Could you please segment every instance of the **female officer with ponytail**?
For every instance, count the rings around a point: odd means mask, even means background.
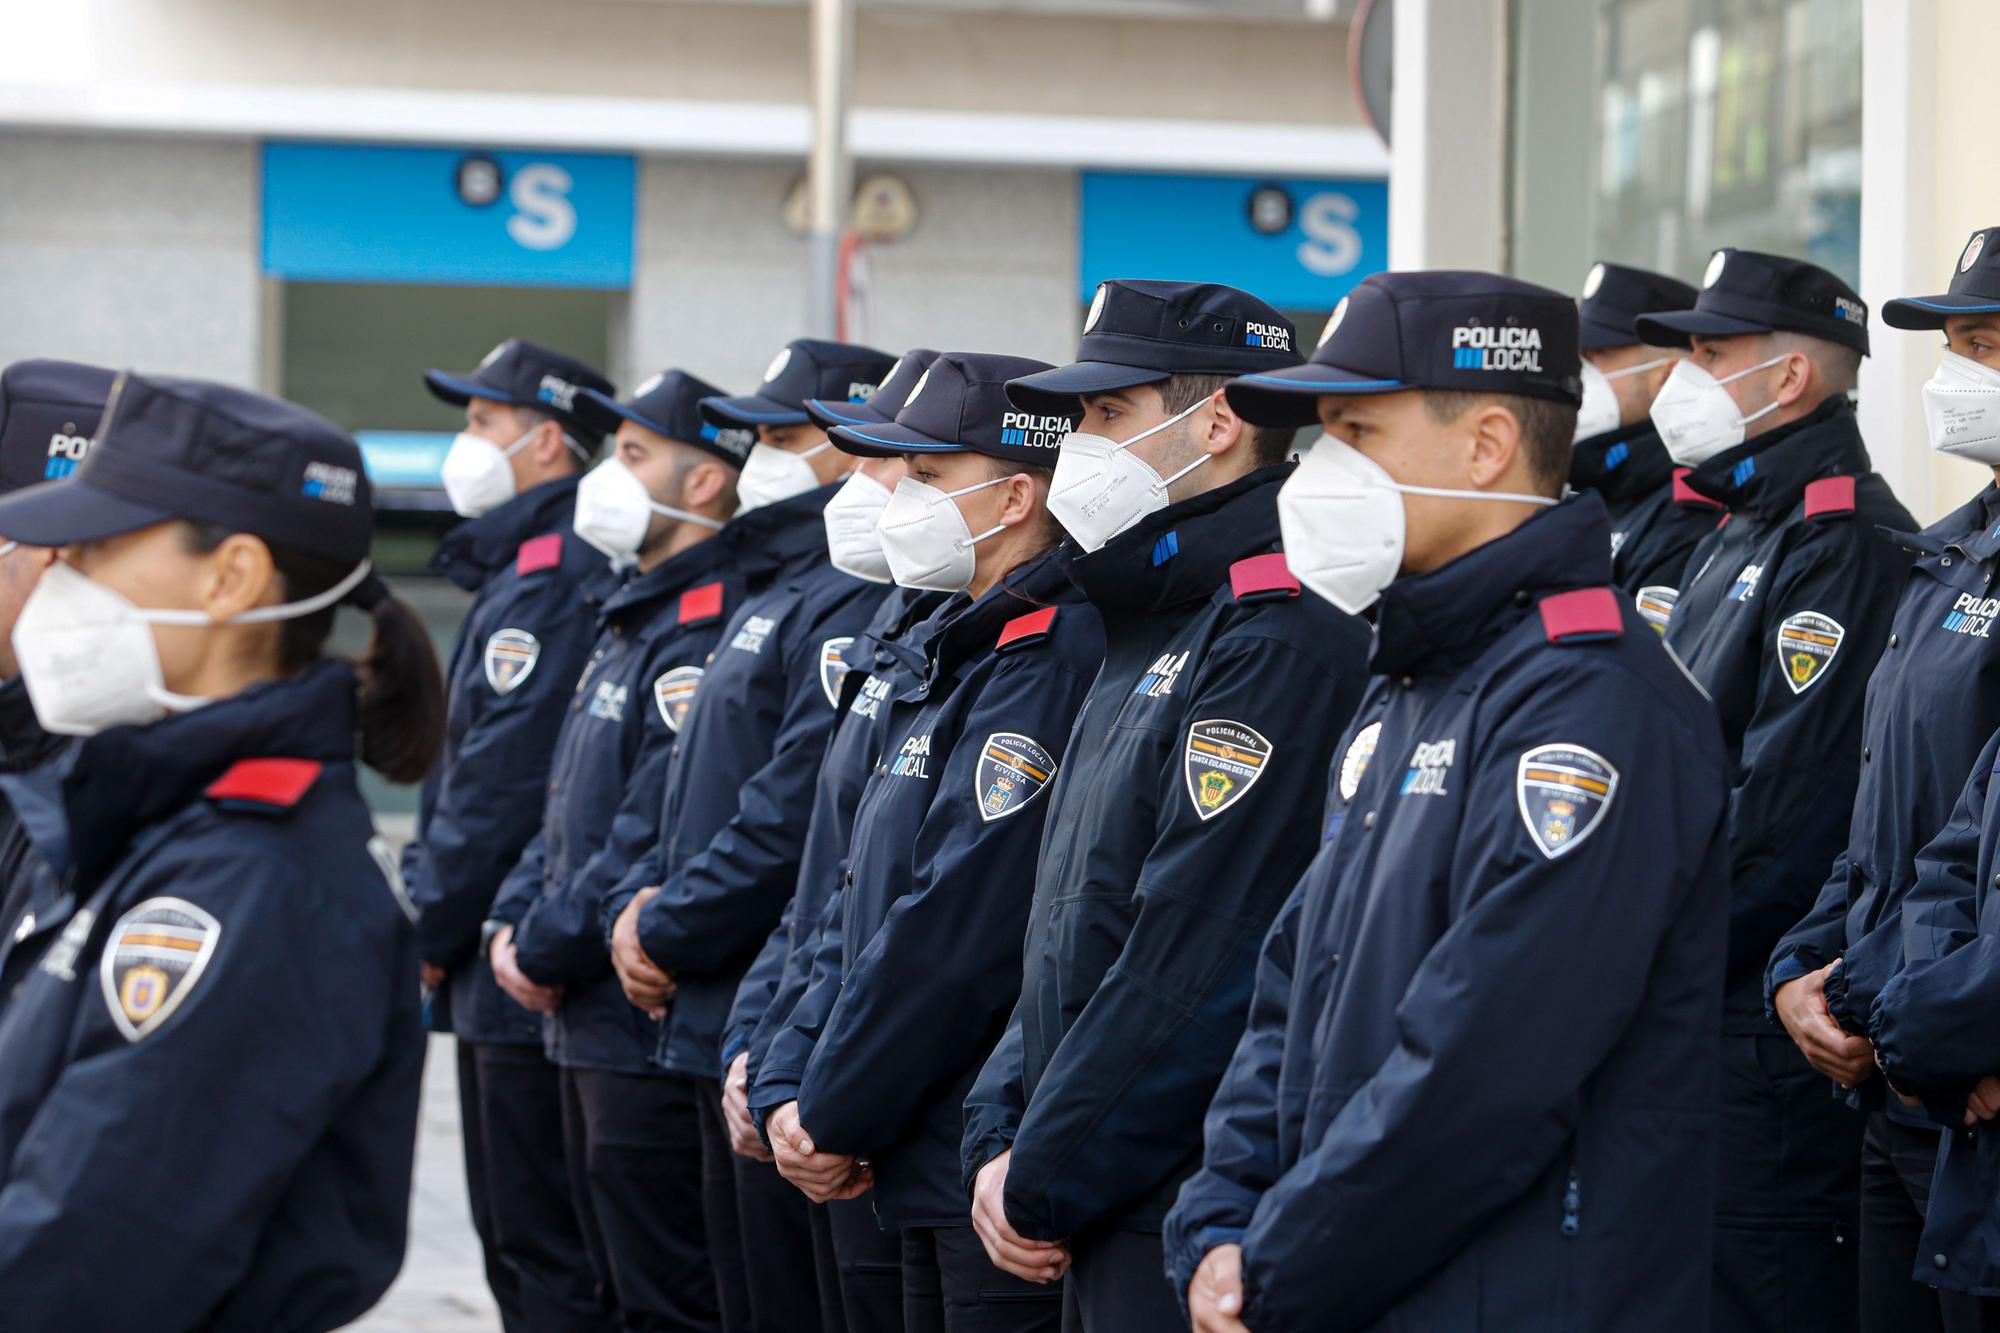
[[[0,983],[14,997],[0,1022],[0,1322],[17,1333],[81,1329],[324,1331],[352,1321],[378,1299],[401,1265],[423,1049],[409,908],[355,784],[357,760],[402,783],[421,778],[441,747],[442,685],[423,625],[370,574],[371,497],[357,445],[327,422],[294,406],[223,385],[125,375],[114,389],[93,452],[75,474],[0,499],[0,535],[63,551],[26,604],[12,639],[32,704],[45,729],[85,738],[49,785],[6,788],[67,893],[35,926],[36,946],[10,952]],[[359,664],[321,657],[338,605],[370,613],[374,638]]]

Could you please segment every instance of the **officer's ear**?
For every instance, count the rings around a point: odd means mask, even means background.
[[[1782,377],[1777,381],[1773,394],[1774,401],[1781,407],[1788,407],[1806,397],[1812,388],[1816,375],[1816,368],[1811,358],[1805,352],[1793,350],[1787,353],[1783,361],[1769,368],[1769,374]]]
[[[196,587],[197,607],[218,624],[260,606],[282,602],[283,588],[271,552],[262,539],[248,534],[235,533],[228,536],[202,558],[203,567]]]
[[[523,430],[528,430],[528,421],[537,421],[532,439],[522,452],[530,461],[536,475],[546,476],[561,470],[566,456],[570,462],[578,462],[575,452],[565,442],[562,424],[553,418],[540,415],[524,413]]]
[[[1520,422],[1511,408],[1501,402],[1486,400],[1469,408],[1459,424],[1467,433],[1469,456],[1469,477],[1476,489],[1492,488],[1505,477],[1522,457],[1522,434]]]
[[[1207,422],[1201,443],[1205,452],[1213,456],[1226,455],[1246,440],[1251,429],[1229,404],[1225,391],[1217,388],[1206,405],[1207,411],[1197,415],[1196,420]]]
[[[684,474],[679,506],[699,514],[727,517],[726,513],[721,512],[723,498],[730,489],[731,478],[727,467],[718,460],[704,457],[691,465]]]
[[[995,489],[1001,496],[1001,506],[996,522],[1012,527],[1034,522],[1045,505],[1047,483],[1045,479],[1025,471],[1015,473],[1003,479]]]

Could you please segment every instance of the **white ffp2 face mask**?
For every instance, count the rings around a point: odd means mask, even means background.
[[[32,707],[43,729],[56,734],[87,736],[116,725],[154,723],[171,710],[191,711],[210,700],[167,691],[151,624],[207,627],[218,623],[201,611],[138,608],[118,593],[58,559],[44,573],[22,608],[11,640]],[[252,609],[226,623],[250,624],[289,620],[313,614],[340,601],[369,575],[371,564],[365,560],[335,586],[302,601]]]
[[[966,589],[976,572],[976,544],[1006,529],[1004,523],[996,525],[974,536],[955,499],[999,484],[1011,478],[1003,477],[947,492],[907,476],[899,482],[880,518],[879,535],[894,581],[902,587],[950,592]]]
[[[454,511],[464,518],[476,518],[513,499],[517,492],[517,484],[509,460],[529,443],[540,428],[538,423],[505,449],[482,436],[462,431],[456,435],[441,465],[441,482]]]
[[[1922,398],[1929,437],[1934,451],[1991,466],[2000,466],[2000,371],[1973,359],[1946,350],[1933,377],[1923,385]]]
[[[1205,451],[1193,462],[1165,478],[1130,450],[1132,446],[1184,420],[1208,400],[1202,399],[1177,414],[1121,443],[1093,433],[1071,432],[1060,441],[1058,459],[1051,482],[1048,508],[1072,539],[1086,552],[1098,551],[1112,538],[1167,505],[1167,487],[1211,458]]]
[[[1667,358],[1656,359],[1610,372],[1603,371],[1587,359],[1581,362],[1583,394],[1573,438],[1574,443],[1614,430],[1621,424],[1621,411],[1611,382],[1651,370],[1664,363]]]
[[[1278,492],[1277,502],[1284,553],[1289,568],[1305,587],[1351,615],[1371,606],[1398,575],[1403,562],[1406,533],[1404,494],[1553,506],[1557,500],[1543,496],[1399,485],[1381,465],[1330,434],[1317,441]]]
[[[1650,409],[1650,417],[1675,464],[1691,468],[1743,442],[1748,425],[1778,409],[1776,400],[1746,417],[1724,386],[1786,359],[1784,353],[1720,379],[1688,359],[1678,363],[1665,382]]]
[[[864,472],[856,470],[830,500],[823,513],[827,533],[830,562],[842,572],[870,582],[888,584],[894,577],[877,528],[891,497],[890,489]]]
[[[795,453],[762,443],[753,444],[738,479],[739,514],[802,495],[818,488],[821,483],[809,460],[834,447],[831,439],[805,450]]]
[[[579,483],[572,526],[579,537],[618,564],[634,561],[644,547],[654,513],[717,531],[724,525],[718,521],[654,501],[641,480],[621,459],[613,456],[598,465]]]

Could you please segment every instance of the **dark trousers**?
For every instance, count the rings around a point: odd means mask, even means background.
[[[1832,1096],[1826,1079],[1811,1068],[1789,1037],[1724,1034],[1719,1082],[1720,1126],[1712,1327],[1716,1333],[1850,1333],[1858,1327],[1858,1201],[1862,1116]]]
[[[615,1327],[608,1305],[601,1299],[573,1199],[564,1148],[561,1072],[537,1048],[480,1044],[475,1049],[487,1186],[498,1251],[517,1281],[524,1327],[532,1333],[607,1333]]]
[[[478,1065],[473,1044],[461,1040],[455,1042],[458,1098],[461,1119],[462,1145],[470,1212],[481,1247],[486,1280],[495,1300],[504,1333],[530,1333],[521,1310],[518,1283],[511,1268],[500,1258],[487,1177],[485,1140],[481,1116]]]
[[[1861,1168],[1860,1301],[1862,1333],[1980,1333],[1981,1329],[2000,1328],[2000,1302],[1933,1288],[1914,1279],[1933,1171],[1937,1159],[1939,1130],[1901,1125],[1879,1111],[1867,1117]]]
[[[857,1199],[836,1201],[812,1211],[824,1220],[834,1267],[833,1277],[846,1333],[903,1333],[902,1239],[899,1232],[880,1227],[869,1195]]]
[[[1072,1245],[1072,1264],[1065,1280],[1065,1308],[1062,1333],[1165,1333],[1189,1328],[1165,1274],[1162,1237],[1154,1233],[1116,1230],[1100,1233]]]
[[[693,1085],[683,1078],[579,1069],[563,1069],[565,1151],[580,1221],[595,1274],[625,1333],[663,1333],[670,1330],[718,1333],[722,1326],[707,1250],[702,1203],[702,1158]]]
[[[690,1079],[697,1102],[702,1156],[702,1205],[726,1333],[822,1333],[808,1205],[805,1196],[779,1175],[773,1164],[740,1157],[733,1151],[721,1110],[721,1086],[719,1080]]]
[[[907,1228],[901,1231],[904,1320],[907,1333],[1060,1333],[1062,1322],[1062,1292],[1059,1284],[1034,1285],[993,1266],[970,1225],[938,1228]]]

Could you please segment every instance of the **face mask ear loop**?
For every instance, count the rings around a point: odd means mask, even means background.
[[[1205,403],[1208,399],[1201,399],[1173,416],[1141,432],[1127,440],[1114,443],[1114,449],[1126,449],[1168,428],[1191,415]]]
[[[1672,358],[1662,357],[1644,363],[1624,368],[1614,372],[1601,372],[1606,380],[1614,380],[1645,372],[1667,363]]]
[[[1163,494],[1174,482],[1190,473],[1210,460],[1211,455],[1204,453],[1197,459],[1171,475],[1148,487],[1149,491],[1155,494]]]

